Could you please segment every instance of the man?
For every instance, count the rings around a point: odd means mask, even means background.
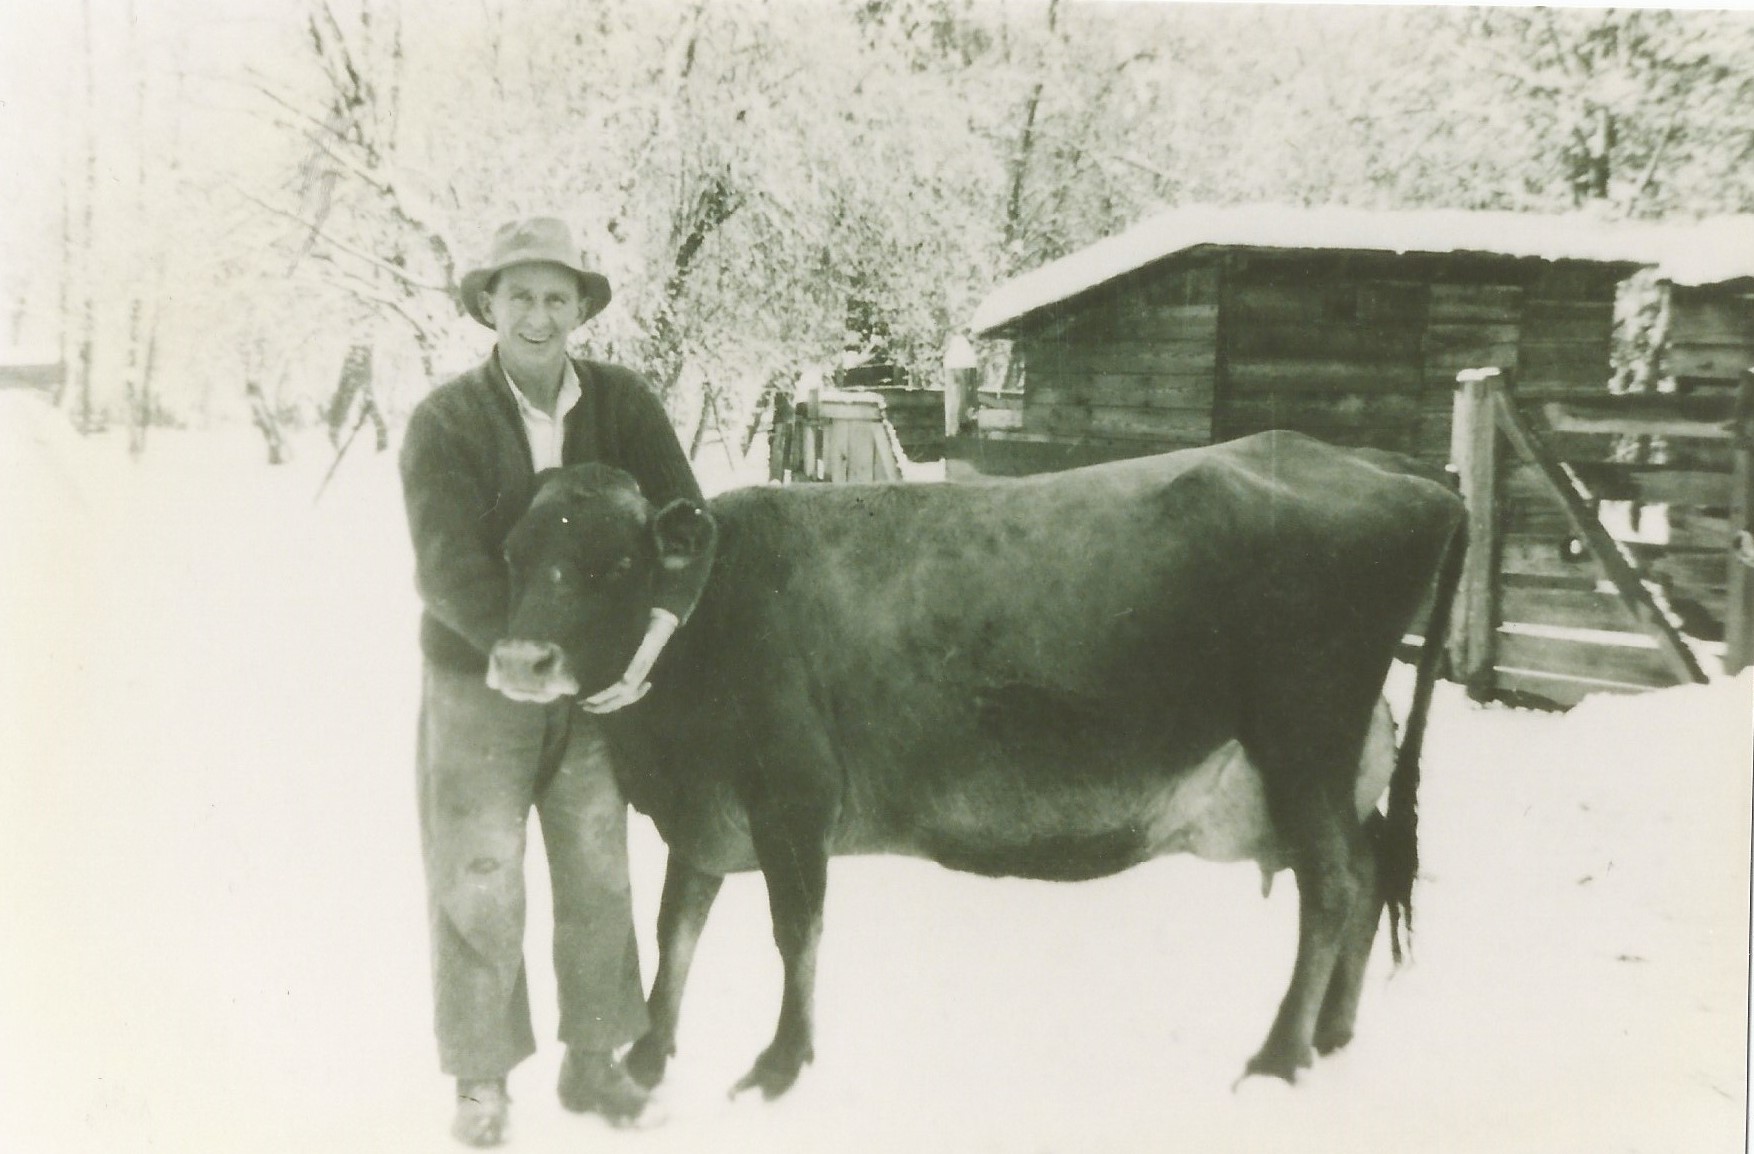
[[[542,824],[553,891],[561,1040],[567,1047],[558,1090],[566,1108],[626,1123],[639,1115],[647,1096],[614,1059],[616,1049],[645,1031],[646,1019],[631,912],[626,851],[626,809],[593,718],[568,700],[546,705],[513,702],[487,685],[488,653],[507,629],[508,572],[503,557],[504,538],[531,501],[537,472],[564,464],[598,460],[630,472],[654,504],[701,494],[668,418],[646,381],[627,369],[568,357],[567,336],[610,302],[608,280],[588,268],[563,221],[532,217],[498,230],[487,261],[462,279],[464,309],[497,335],[486,362],[435,390],[417,407],[408,425],[400,466],[421,594],[424,673],[417,773],[432,943],[436,1026],[442,1069],[458,1081],[454,1137],[473,1146],[502,1142],[508,1122],[507,1073],[534,1050],[521,945],[525,901],[522,871],[528,813],[534,807]],[[601,713],[636,700],[644,686],[624,683],[579,704]]]

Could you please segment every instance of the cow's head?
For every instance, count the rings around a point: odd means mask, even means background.
[[[505,552],[510,574],[509,632],[490,654],[489,684],[514,700],[541,702],[599,691],[620,679],[640,645],[656,608],[686,620],[703,590],[716,542],[716,526],[709,513],[694,501],[679,500],[655,511],[628,473],[592,463],[542,473],[533,503],[508,536]]]

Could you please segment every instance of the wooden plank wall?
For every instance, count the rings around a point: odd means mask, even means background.
[[[1661,370],[1677,379],[1683,389],[1730,390],[1754,364],[1754,288],[1670,286],[1668,303],[1669,323]]]
[[[942,389],[899,386],[887,386],[871,389],[884,398],[886,415],[910,461],[927,462],[941,460],[944,454],[944,393]]]
[[[1670,586],[1672,598],[1684,615],[1704,617],[1721,625],[1725,619],[1728,598],[1733,448],[1730,443],[1669,438],[1661,446],[1664,466],[1641,469],[1635,475],[1645,500],[1670,501],[1671,543],[1662,556],[1651,557],[1652,566]],[[1754,286],[1745,282],[1738,286],[1668,286],[1667,310],[1669,319],[1661,369],[1676,380],[1679,396],[1700,413],[1719,415],[1734,412],[1737,391],[1754,365]],[[1651,447],[1647,438],[1641,464],[1650,465]]]
[[[1212,264],[1153,270],[1125,281],[1072,314],[1052,321],[1017,341],[1012,354],[1023,359],[1024,399],[1021,429],[1000,434],[1006,440],[1047,443],[1071,441],[1111,458],[1211,443],[1218,315],[1217,272]]]
[[[1411,453],[1417,446],[1423,388],[1423,339],[1428,303],[1427,285],[1395,258],[1322,254],[1230,254],[1224,268],[1220,341],[1221,385],[1213,416],[1215,441],[1273,428],[1295,429],[1337,444],[1368,445]]]
[[[1524,290],[1520,284],[1439,282],[1431,285],[1422,349],[1422,385],[1419,426],[1414,452],[1432,463],[1449,463],[1451,453],[1451,422],[1457,374],[1465,370],[1498,367],[1515,379]]]
[[[1619,267],[1569,262],[1537,264],[1524,289],[1515,380],[1516,393],[1523,403],[1576,396],[1598,397],[1604,394],[1613,371],[1611,365],[1615,302],[1618,282],[1630,271]]]

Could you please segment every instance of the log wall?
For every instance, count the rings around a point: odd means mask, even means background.
[[[1423,388],[1423,338],[1429,303],[1428,285],[1405,262],[1394,258],[1333,254],[1231,254],[1225,262],[1221,288],[1220,383],[1213,420],[1215,441],[1273,428],[1295,429],[1337,444],[1374,446],[1408,452],[1416,450]]]
[[[1091,456],[1107,460],[1211,443],[1218,319],[1217,272],[1214,264],[1196,264],[1130,278],[1073,313],[1050,321],[1016,342],[1012,356],[1021,358],[1024,386],[1020,428],[1006,432],[1005,439],[1027,443],[1075,442]]]

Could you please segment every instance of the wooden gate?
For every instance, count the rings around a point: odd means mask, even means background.
[[[1754,638],[1754,539],[1750,517],[1751,377],[1734,400],[1646,394],[1547,404],[1535,415],[1523,410],[1500,369],[1459,373],[1451,457],[1470,510],[1470,553],[1450,644],[1451,669],[1477,699],[1529,699],[1565,707],[1598,690],[1623,692],[1706,680],[1698,637],[1722,634],[1726,670],[1747,666]],[[1658,455],[1626,451],[1627,437],[1648,449],[1651,439],[1684,447]],[[1709,454],[1684,448],[1703,444],[1719,450],[1726,472],[1697,467]],[[1625,501],[1618,535],[1604,523],[1605,501]],[[1638,533],[1631,509],[1660,524],[1661,533]],[[1675,607],[1682,600],[1692,609],[1690,622]]]

